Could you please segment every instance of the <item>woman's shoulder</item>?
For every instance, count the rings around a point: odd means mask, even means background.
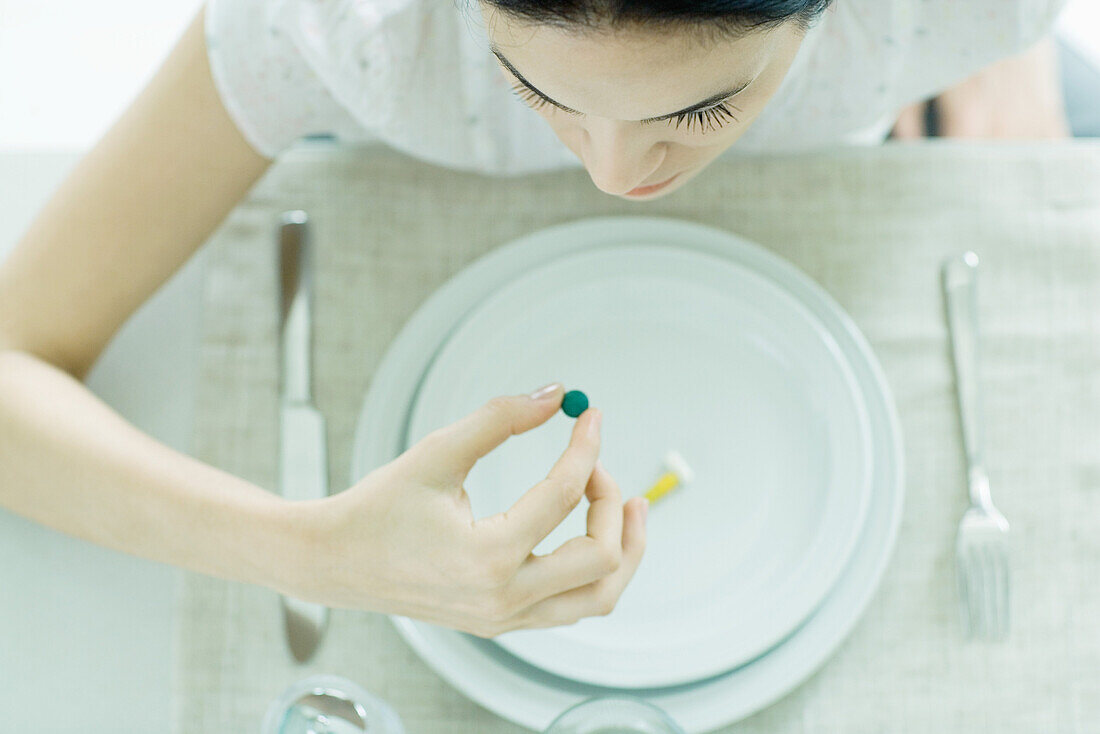
[[[223,100],[245,135],[265,154],[274,155],[305,134],[332,133],[343,139],[375,139],[378,130],[406,114],[411,89],[455,89],[455,57],[465,26],[452,4],[425,0],[206,0],[207,53]]]
[[[938,37],[949,43],[955,43],[958,38],[966,38],[972,45],[1004,48],[1025,46],[1047,33],[1068,0],[848,0],[852,5],[865,8],[874,5],[891,5],[891,13],[897,22],[910,25],[917,35],[927,35],[930,43]]]
[[[892,84],[904,99],[912,99],[922,94],[929,94],[998,60],[1021,52],[1049,33],[1067,0],[835,0],[831,9],[831,29],[818,50],[820,54],[841,53],[838,48],[844,46],[846,54],[863,57],[867,65],[890,70]]]
[[[926,16],[929,20],[953,20],[1002,24],[1007,29],[1012,29],[1021,34],[1041,33],[1049,26],[1069,0],[968,0],[961,2],[954,0],[892,0],[892,2],[913,6],[918,14]]]
[[[881,142],[903,105],[934,96],[997,60],[1015,54],[1048,33],[1066,0],[834,0],[806,37],[790,71],[776,95],[736,146],[740,149],[765,151],[847,143]]]
[[[1020,40],[1041,35],[1048,30],[1069,0],[834,0],[826,13],[848,17],[876,32],[888,30],[892,27],[922,28],[930,34],[937,31],[941,38],[966,34],[974,43],[982,43],[982,37],[974,34],[975,30],[992,31],[1005,41]]]
[[[350,115],[311,57],[310,49],[323,46],[323,30],[340,15],[336,5],[349,5],[325,0],[305,3],[300,0],[205,0],[204,8],[206,49],[212,76],[224,105],[238,127],[254,148],[269,157],[274,157],[298,139],[311,134],[333,134],[350,137],[366,133],[361,124]]]

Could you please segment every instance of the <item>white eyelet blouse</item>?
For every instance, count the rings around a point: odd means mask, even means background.
[[[304,135],[329,134],[344,142],[378,141],[437,165],[498,175],[511,175],[581,165],[540,116],[515,97],[490,52],[475,0],[207,0],[205,14],[207,51],[215,83],[227,111],[251,146],[271,159]],[[938,93],[997,60],[1024,50],[1049,32],[1066,0],[835,0],[806,36],[784,81],[761,114],[724,155],[801,150],[814,147],[882,142],[902,106]]]

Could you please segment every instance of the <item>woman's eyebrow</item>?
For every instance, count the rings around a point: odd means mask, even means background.
[[[721,92],[679,111],[656,117],[648,118],[639,121],[645,123],[661,121],[690,113],[713,105],[739,93],[749,86],[753,80],[749,80],[727,91]],[[546,95],[535,87],[520,74],[515,68],[500,52],[495,46],[491,46],[490,50],[507,70],[511,73],[525,86],[531,91],[550,103],[571,114],[580,115],[584,114],[557,102]]]

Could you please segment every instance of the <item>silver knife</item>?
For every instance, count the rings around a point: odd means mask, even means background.
[[[311,364],[312,332],[312,283],[313,269],[308,216],[303,210],[292,210],[281,214],[279,234],[280,351],[281,355],[280,386],[280,426],[278,488],[281,495],[291,501],[319,499],[328,495],[327,459],[324,418],[312,403]],[[284,596],[281,597],[288,643],[292,654],[299,663],[309,661],[318,646],[328,621],[328,610],[325,606]]]

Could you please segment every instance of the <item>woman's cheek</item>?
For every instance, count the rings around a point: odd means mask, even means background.
[[[583,127],[576,121],[563,114],[557,114],[553,112],[539,111],[544,120],[553,130],[559,139],[576,154],[579,154],[583,140]]]

